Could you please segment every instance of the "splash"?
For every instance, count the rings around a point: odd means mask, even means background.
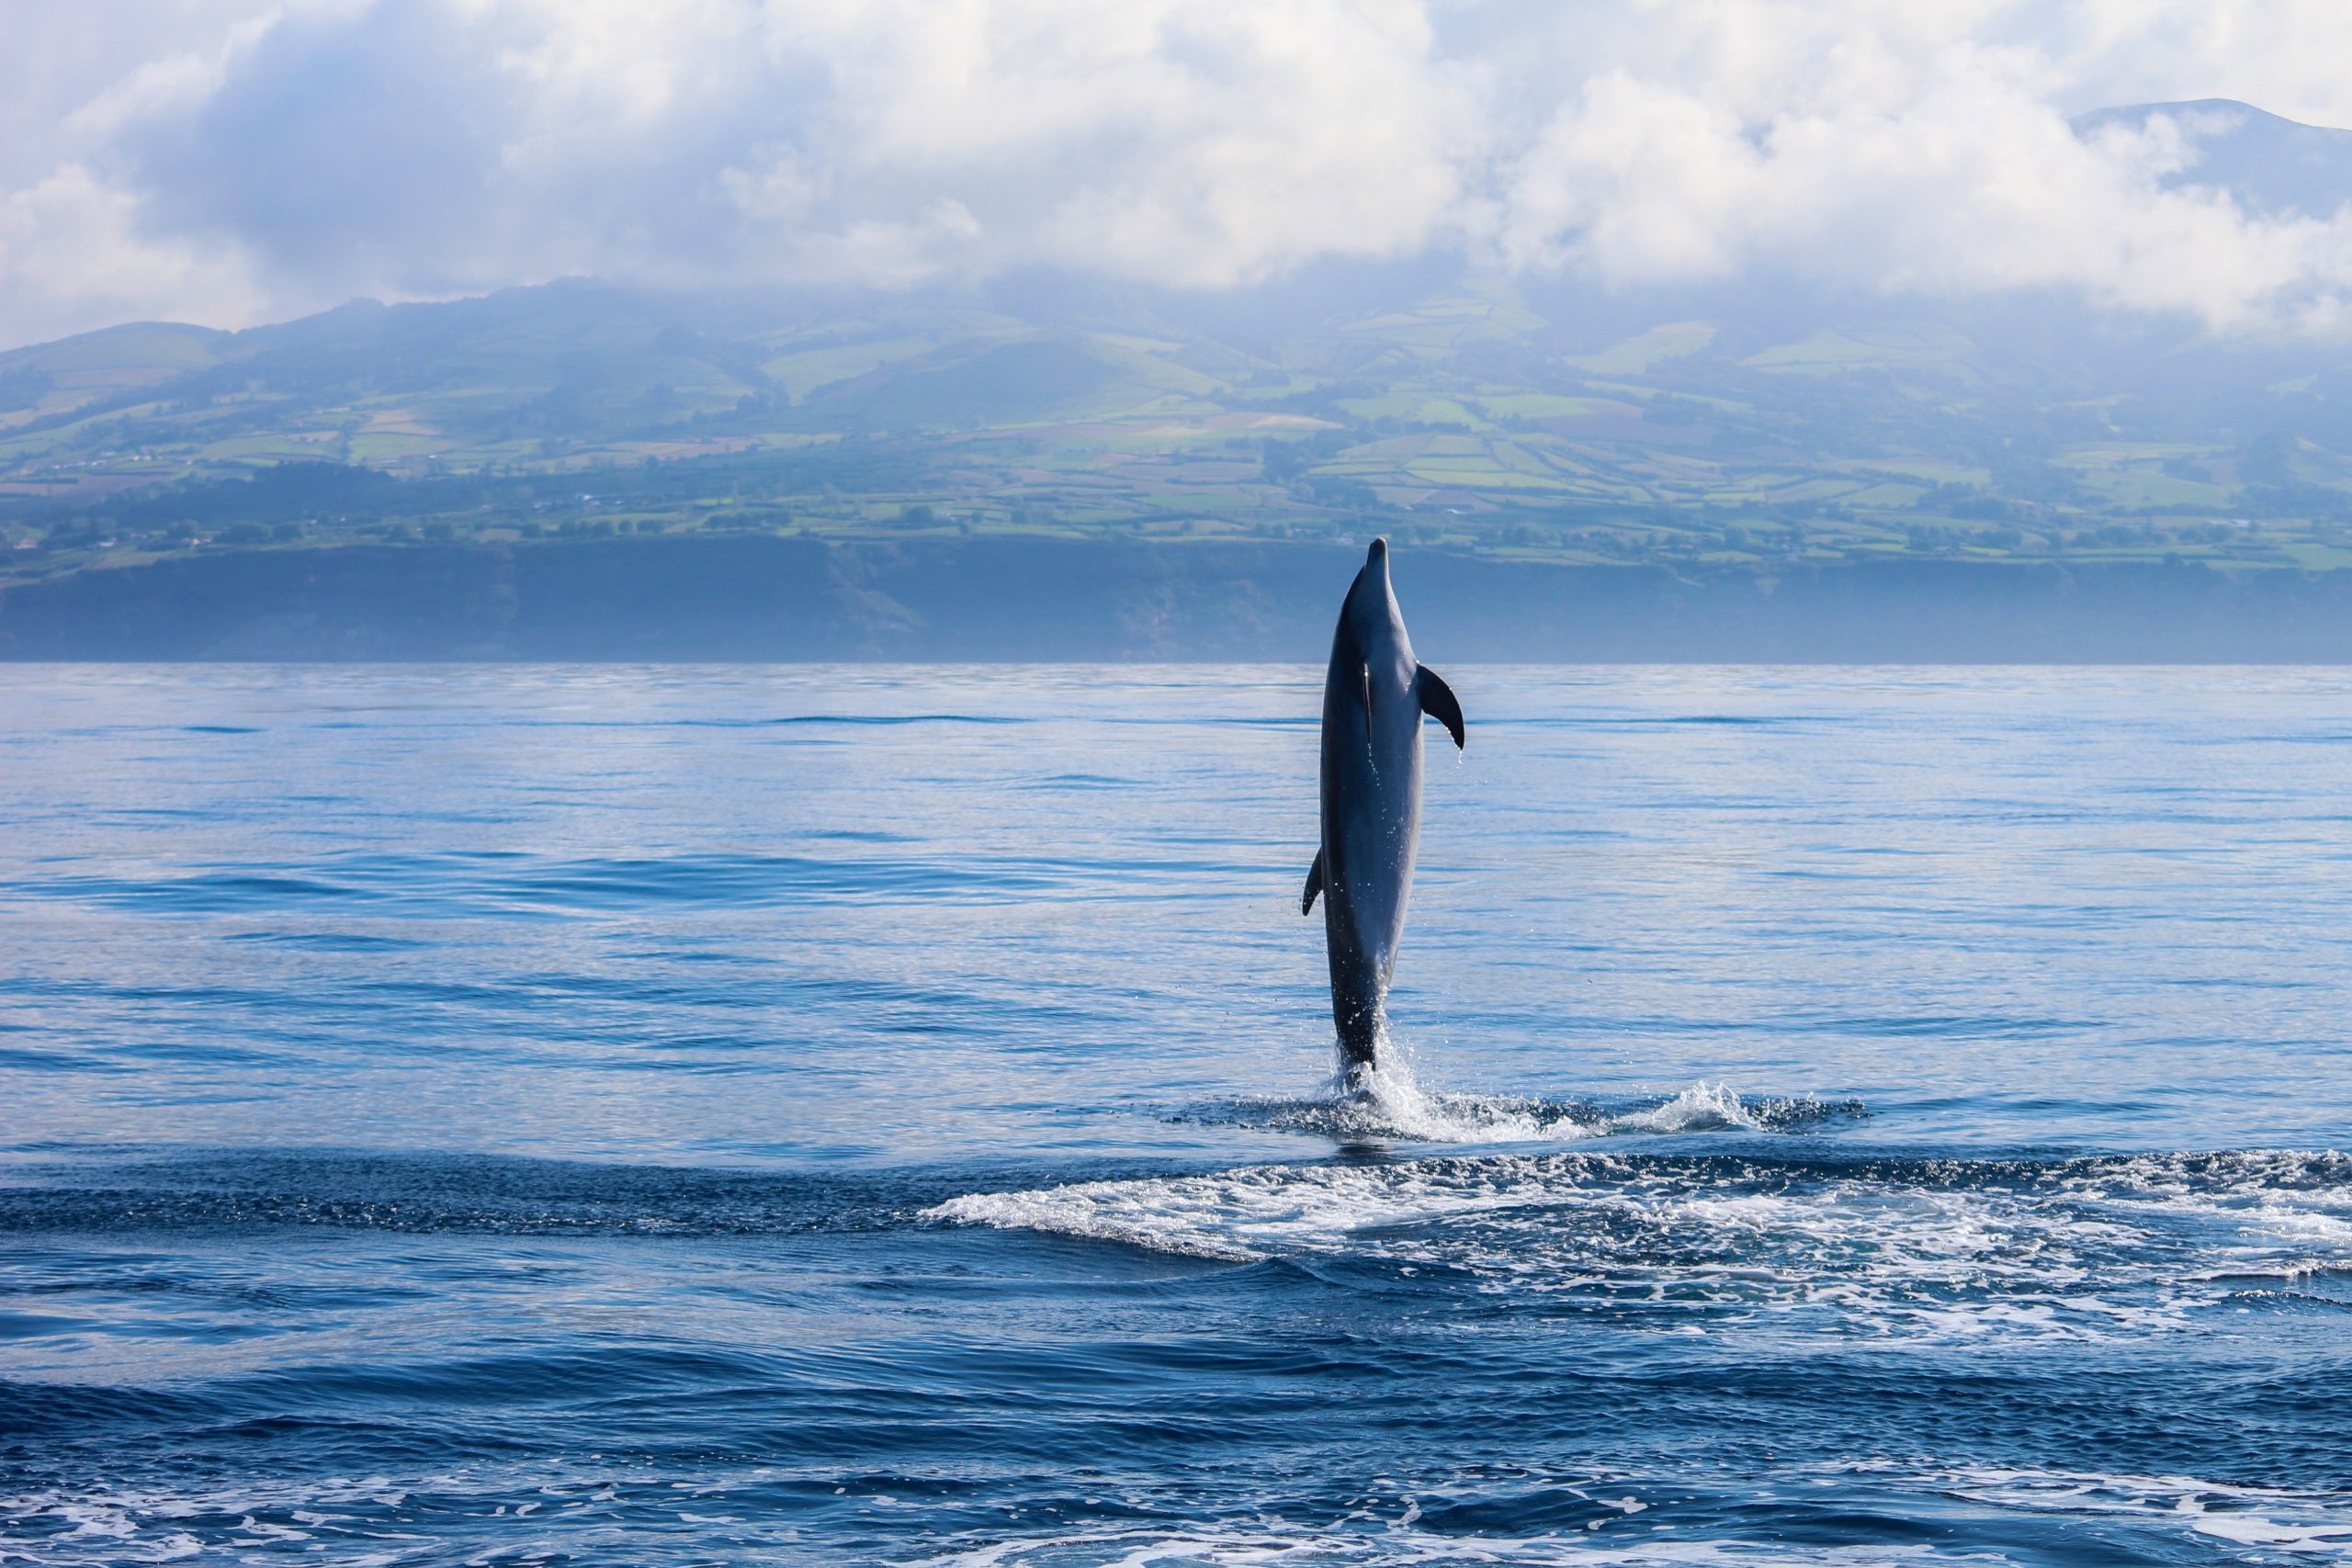
[[[1383,1064],[1356,1066],[1337,1074],[1313,1105],[1329,1112],[1326,1124],[1335,1133],[1368,1138],[1434,1142],[1490,1142],[1533,1141],[1589,1136],[1597,1125],[1594,1108],[1576,1102],[1548,1100],[1531,1096],[1491,1096],[1423,1089],[1403,1055],[1392,1053]]]
[[[1670,1096],[1614,1102],[1577,1098],[1483,1094],[1423,1088],[1403,1056],[1393,1056],[1381,1066],[1356,1066],[1335,1075],[1317,1094],[1306,1097],[1247,1097],[1188,1107],[1171,1120],[1315,1134],[1347,1144],[1375,1142],[1479,1144],[1582,1140],[1616,1134],[1664,1134],[1730,1131],[1781,1133],[1867,1113],[1859,1100],[1825,1101],[1806,1097],[1747,1099],[1728,1085],[1702,1080]]]
[[[1750,1111],[1738,1094],[1728,1086],[1702,1079],[1661,1105],[1611,1118],[1609,1126],[1611,1131],[1668,1133],[1733,1129],[1762,1130],[1765,1123]]]

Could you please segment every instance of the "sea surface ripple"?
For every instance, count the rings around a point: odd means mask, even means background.
[[[1366,1082],[1334,1083],[1319,928],[1295,909],[1313,840],[1317,671],[1290,668],[0,666],[0,1565],[156,1562],[1095,1565],[2352,1563],[2352,671],[2275,669],[1448,669],[1470,720],[1467,754],[1432,751],[1419,879],[1395,1000],[1397,1065]]]

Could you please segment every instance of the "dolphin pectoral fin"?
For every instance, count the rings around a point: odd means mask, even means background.
[[[1325,857],[1323,850],[1318,848],[1306,877],[1303,892],[1301,908],[1303,916],[1310,913],[1317,897],[1323,892],[1325,882]]]
[[[1422,711],[1443,725],[1459,750],[1464,747],[1464,723],[1458,701],[1444,680],[1425,666],[1417,666],[1415,692]]]

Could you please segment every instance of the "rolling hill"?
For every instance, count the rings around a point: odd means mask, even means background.
[[[230,548],[266,551],[574,537],[766,534],[854,543],[1004,536],[1061,540],[1330,542],[1374,531],[1497,560],[1716,572],[1888,561],[2202,563],[2233,572],[2352,567],[2352,346],[2335,339],[2212,338],[2184,321],[2089,313],[2077,299],[2027,295],[1964,302],[1806,291],[1762,278],[1715,289],[1605,291],[1559,280],[1470,275],[1428,263],[1330,265],[1261,288],[1209,297],[1025,276],[975,291],[671,296],[578,279],[442,303],[354,303],[307,319],[234,333],[139,322],[0,355],[0,581],[22,583]],[[2189,155],[2169,179],[2214,185],[2263,212],[2331,215],[2352,191],[2352,136],[2216,101],[2106,110],[2077,122],[2084,136],[2175,125]]]

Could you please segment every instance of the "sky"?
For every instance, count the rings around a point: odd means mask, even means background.
[[[2171,175],[2193,162],[2195,128],[2166,119],[2083,139],[2067,117],[2110,105],[2229,96],[2312,124],[2352,126],[2352,7],[2338,0],[0,0],[0,347],[144,318],[240,328],[364,298],[438,299],[581,274],[662,287],[956,285],[1039,267],[1203,291],[1246,288],[1325,259],[1459,255],[1467,265],[1632,288],[1765,277],[1937,297],[2062,288],[2100,310],[2183,315],[2218,333],[2340,333],[2352,327],[2352,215],[2271,218]]]

